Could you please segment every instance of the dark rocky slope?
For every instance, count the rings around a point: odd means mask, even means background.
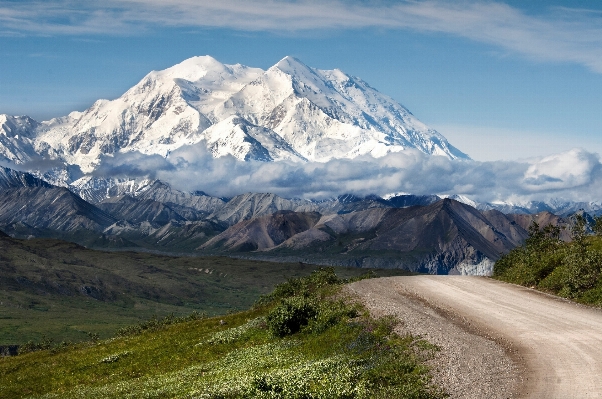
[[[202,246],[202,250],[225,251],[251,251],[260,256],[300,257],[306,260],[332,264],[366,267],[393,267],[436,274],[479,272],[486,273],[498,257],[521,243],[527,237],[527,231],[513,220],[498,212],[482,213],[472,207],[450,199],[444,199],[427,206],[417,206],[405,208],[376,208],[343,214],[325,215],[316,220],[316,213],[280,212],[238,223]],[[299,220],[311,220],[313,223],[298,223]]]

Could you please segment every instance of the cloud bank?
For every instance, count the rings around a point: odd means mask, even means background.
[[[353,159],[340,159],[322,163],[288,163],[240,162],[230,156],[214,159],[202,142],[172,152],[167,159],[155,155],[148,156],[137,153],[120,153],[113,157],[104,157],[96,174],[125,177],[146,176],[163,180],[184,191],[202,190],[212,195],[229,197],[246,192],[271,192],[286,197],[298,197],[315,199],[331,197],[346,193],[351,193],[362,196],[371,194],[384,195],[397,192],[419,194],[464,195],[479,202],[540,200],[559,199],[577,201],[602,201],[602,167],[599,156],[581,149],[575,149],[551,156],[518,162],[514,161],[481,162],[471,161],[453,161],[441,156],[428,156],[416,150],[409,150],[389,154],[381,158],[366,156]]]
[[[531,15],[503,3],[472,1],[452,2],[436,0],[426,1],[408,1],[266,0],[231,0],[209,1],[183,0],[108,0],[101,2],[80,2],[72,0],[26,1],[0,3],[0,34],[9,35],[36,34],[64,34],[71,35],[94,34],[133,34],[162,27],[213,27],[252,31],[294,32],[298,31],[371,28],[400,29],[448,34],[495,46],[507,52],[516,53],[537,60],[574,63],[582,65],[597,73],[602,73],[602,13],[590,10],[552,7],[537,15]]]

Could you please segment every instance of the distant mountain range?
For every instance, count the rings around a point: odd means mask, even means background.
[[[98,100],[89,109],[40,123],[26,116],[0,115],[0,163],[33,170],[28,173],[0,167],[0,229],[15,237],[49,237],[66,239],[92,247],[166,251],[175,253],[228,254],[326,264],[399,268],[432,273],[487,274],[498,256],[524,241],[531,220],[557,224],[570,223],[563,218],[579,211],[602,214],[602,204],[562,202],[478,203],[461,196],[403,195],[357,197],[349,193],[325,200],[285,198],[269,193],[248,193],[221,199],[200,191],[186,192],[174,189],[168,182],[142,177],[132,177],[137,162],[125,166],[118,177],[104,175],[103,162],[127,153],[144,158],[166,160],[186,152],[207,154],[208,159],[230,156],[242,164],[247,161],[295,163],[320,162],[364,156],[380,157],[409,149],[450,159],[467,160],[471,159],[453,146],[440,134],[415,118],[406,108],[361,80],[339,70],[316,70],[289,56],[265,71],[240,65],[225,65],[208,56],[191,58],[163,71],[153,71],[116,100]],[[186,172],[186,162],[171,164],[172,168]]]
[[[70,240],[90,247],[145,250],[193,254],[222,254],[266,259],[349,266],[399,268],[430,273],[488,274],[498,256],[523,243],[530,223],[566,225],[571,221],[546,211],[535,214],[519,213],[506,214],[494,209],[480,209],[449,197],[399,195],[384,199],[376,196],[360,197],[345,195],[328,200],[315,201],[283,198],[270,193],[248,193],[229,198],[216,198],[201,192],[188,193],[176,190],[166,183],[156,180],[89,179],[67,188],[54,186],[28,173],[0,167],[0,229],[15,237],[50,237]]]

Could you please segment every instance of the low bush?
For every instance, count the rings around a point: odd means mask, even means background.
[[[255,305],[260,306],[268,304],[276,300],[286,298],[297,296],[307,296],[315,293],[319,290],[326,287],[333,287],[352,282],[376,277],[376,273],[371,271],[350,279],[344,279],[337,277],[334,267],[328,267],[324,268],[320,268],[312,272],[309,276],[289,279],[287,281],[276,286],[272,293],[261,296]]]
[[[156,331],[171,325],[202,319],[207,317],[205,313],[196,312],[196,311],[187,316],[178,317],[171,314],[161,319],[154,316],[148,320],[134,325],[123,327],[116,332],[116,336],[130,336],[140,334],[147,331]]]
[[[275,336],[280,337],[293,334],[299,331],[302,327],[307,325],[309,321],[317,316],[318,312],[318,306],[315,301],[307,297],[298,296],[289,298],[283,299],[281,303],[272,309],[267,315],[266,320],[268,328]]]
[[[20,346],[17,353],[22,354],[29,353],[42,350],[47,350],[53,348],[53,340],[44,336],[41,342],[37,342],[29,341],[23,345]]]
[[[572,230],[573,240],[569,242],[559,241],[559,228],[547,226],[542,229],[535,223],[530,228],[530,235],[525,244],[513,250],[499,259],[494,266],[494,277],[509,282],[536,288],[585,303],[602,305],[602,298],[599,293],[602,292],[602,237],[598,235],[594,236],[585,235],[586,227],[582,218],[578,217]]]

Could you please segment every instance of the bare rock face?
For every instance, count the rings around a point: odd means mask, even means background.
[[[238,222],[256,217],[274,214],[276,212],[284,210],[302,212],[315,211],[319,208],[314,202],[298,199],[286,199],[270,193],[247,193],[236,196],[219,208],[207,218],[230,224],[238,223]]]
[[[116,221],[113,217],[93,205],[88,203],[66,189],[58,187],[26,187],[6,189],[0,193],[0,220],[4,225],[18,222],[37,229],[48,229],[63,232],[71,232],[79,230],[86,230],[99,232]]]
[[[0,188],[6,189],[10,188],[27,187],[51,187],[51,185],[45,181],[36,177],[29,173],[17,171],[9,168],[4,167],[0,167]]]
[[[286,199],[270,193],[247,193],[228,199],[215,198],[201,192],[185,193],[157,180],[107,180],[83,179],[78,182],[80,192],[95,200],[93,205],[65,188],[53,186],[27,173],[1,168],[0,176],[0,226],[12,235],[21,237],[42,236],[70,237],[76,241],[101,246],[135,247],[182,252],[245,253],[253,256],[346,266],[397,268],[434,274],[491,274],[495,259],[525,241],[530,223],[564,225],[571,222],[547,212],[530,215],[507,215],[495,210],[480,211],[473,206],[451,199],[408,196],[385,199],[374,196],[363,198],[347,195],[320,202],[297,199]],[[399,204],[420,203],[425,204],[398,208]],[[563,239],[570,239],[565,229]]]
[[[569,223],[567,219],[556,215],[547,211],[543,211],[536,214],[510,214],[506,216],[519,225],[526,231],[533,222],[542,227],[550,224],[556,226],[565,226]],[[571,236],[570,229],[562,229],[560,238],[565,241],[571,241]]]
[[[450,199],[442,199],[424,206],[396,207],[393,201],[376,197],[360,198],[345,196],[322,202],[282,198],[270,193],[247,193],[228,200],[211,197],[203,193],[183,193],[159,181],[136,182],[127,181],[94,188],[83,183],[82,191],[95,198],[105,198],[93,205],[64,188],[52,186],[30,175],[5,169],[0,171],[0,185],[6,187],[0,194],[0,225],[15,236],[47,236],[53,232],[59,235],[68,233],[76,237],[96,234],[94,245],[140,246],[155,249],[248,254],[253,256],[346,266],[398,268],[434,274],[490,274],[495,260],[502,254],[521,244],[528,235],[527,230],[532,220],[540,224],[567,224],[565,220],[546,212],[535,215],[506,215],[494,210],[480,211],[469,205]]]
[[[174,209],[160,202],[148,199],[146,200],[140,200],[127,196],[121,196],[108,199],[97,205],[99,208],[119,219],[127,221],[131,223],[140,223],[145,221],[162,224],[166,224],[172,221],[180,222],[186,219],[178,214]]]
[[[309,230],[312,227],[318,222],[320,215],[314,212],[308,213],[298,213],[290,211],[279,211],[270,215],[256,218],[240,222],[231,227],[223,233],[210,240],[199,249],[223,249],[233,251],[238,251],[261,250],[274,247],[299,233]]]

